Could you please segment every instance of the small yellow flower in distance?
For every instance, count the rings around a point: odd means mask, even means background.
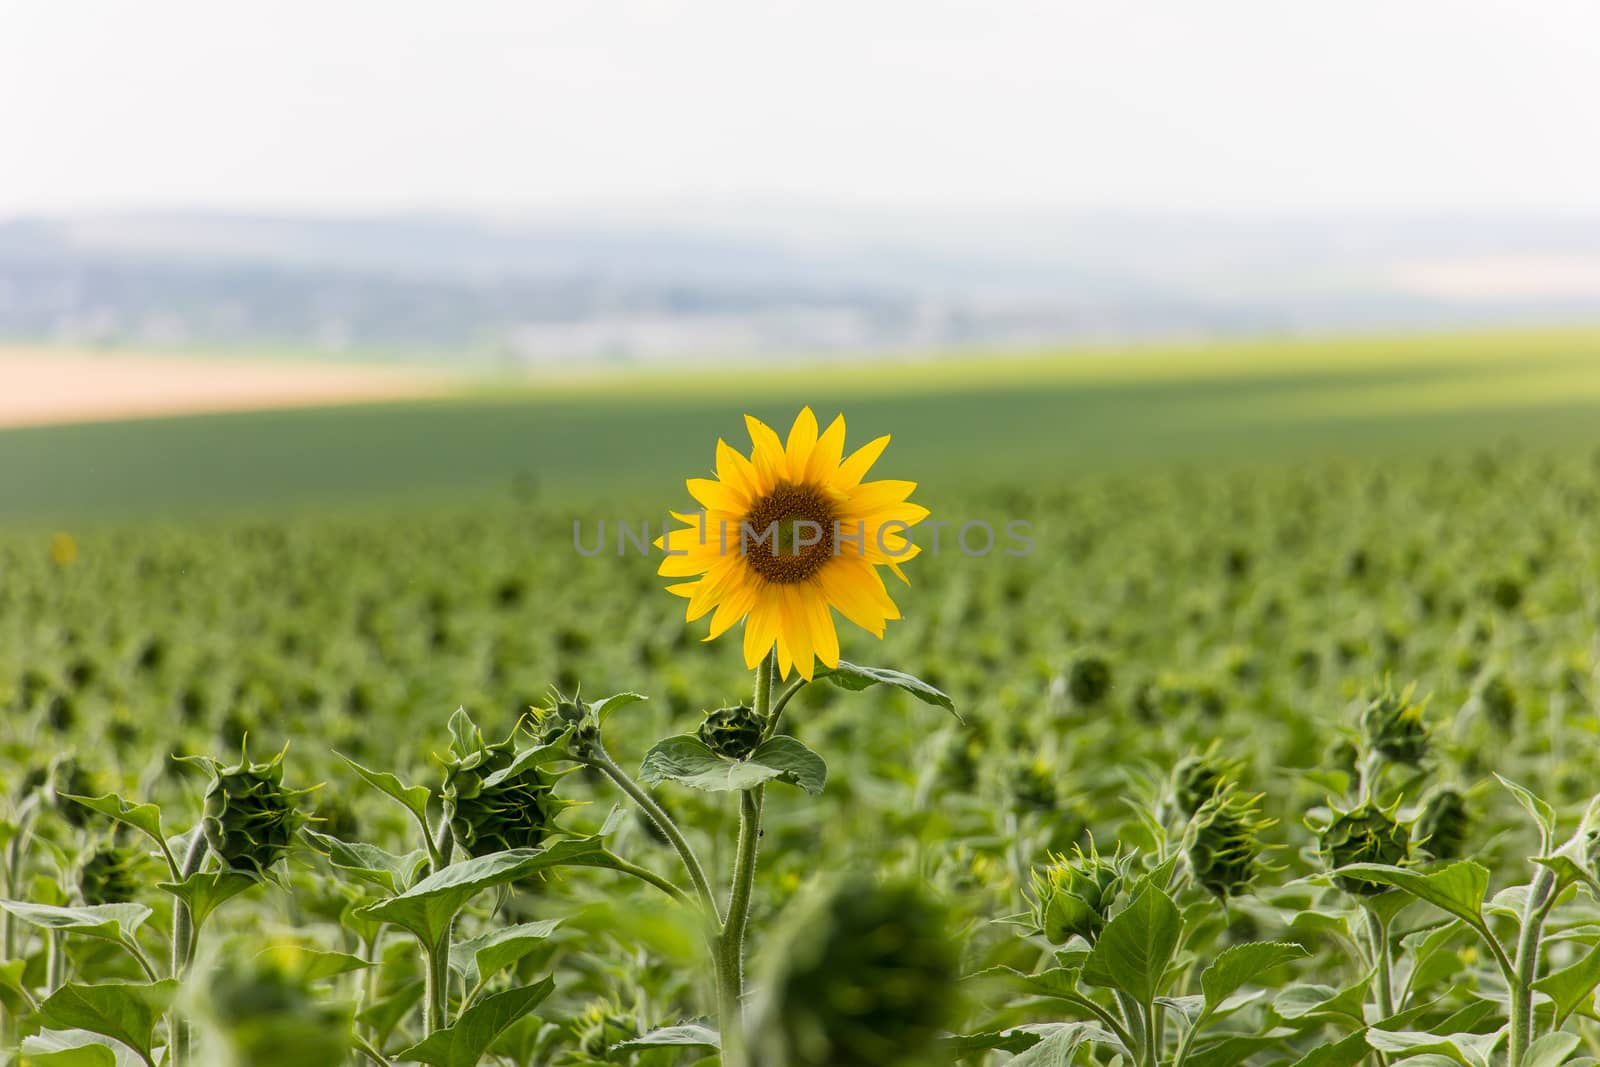
[[[845,457],[843,415],[822,432],[809,406],[798,413],[785,443],[767,424],[746,415],[753,450],[748,457],[719,439],[716,454],[716,479],[688,479],[687,490],[704,507],[702,513],[672,513],[686,527],[670,531],[654,543],[668,553],[657,572],[664,577],[695,579],[667,587],[688,600],[687,621],[712,613],[709,641],[743,620],[745,661],[753,669],[776,646],[778,667],[785,678],[792,667],[809,680],[818,661],[835,668],[840,657],[833,610],[881,639],[887,621],[901,617],[877,569],[885,566],[908,584],[900,565],[920,552],[906,532],[930,513],[908,499],[916,482],[863,479],[890,440],[886,434]]]
[[[72,564],[77,560],[78,550],[75,539],[69,534],[64,532],[57,532],[52,536],[50,547],[52,560],[58,566],[64,567]]]

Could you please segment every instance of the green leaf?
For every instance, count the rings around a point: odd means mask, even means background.
[[[1483,926],[1482,910],[1489,880],[1489,871],[1474,861],[1458,861],[1425,874],[1403,868],[1380,864],[1358,863],[1339,868],[1334,874],[1350,876],[1366,881],[1395,886],[1416,898],[1430,903],[1476,927]]]
[[[1573,1011],[1587,1002],[1592,1003],[1594,991],[1600,983],[1600,945],[1577,962],[1534,982],[1534,989],[1550,997],[1555,1007],[1555,1026],[1559,1027]]]
[[[827,768],[822,757],[791,736],[781,735],[764,741],[746,760],[731,760],[718,756],[697,736],[684,734],[666,738],[654,745],[644,757],[639,776],[644,784],[655,785],[668,780],[703,791],[742,791],[773,781],[796,785],[812,795],[820,794],[826,782]]]
[[[477,894],[490,887],[518,881],[536,873],[559,866],[616,867],[617,858],[605,850],[598,837],[565,839],[546,848],[509,850],[451,865],[419,881],[404,893],[359,909],[358,914],[388,922],[408,930],[427,946],[439,944],[457,913]]]
[[[426,852],[419,849],[400,857],[370,844],[349,842],[306,828],[301,830],[302,835],[316,851],[326,856],[335,868],[349,873],[360,880],[376,886],[391,895],[404,891],[427,860]]]
[[[145,1061],[153,1064],[151,1052],[153,1030],[158,1020],[168,1007],[178,987],[174,980],[167,980],[152,984],[108,983],[92,985],[68,984],[61,987],[40,1006],[39,1017],[44,1026],[58,1030],[85,1030],[121,1042],[137,1052]]]
[[[1167,968],[1171,961],[1182,930],[1181,916],[1174,902],[1157,886],[1148,883],[1128,906],[1107,923],[1086,960],[1082,974],[1083,980],[1100,986],[1119,990],[1148,1005],[1158,992]]]
[[[432,792],[424,785],[407,786],[393,773],[372,771],[341,753],[335,753],[364,780],[375,788],[394,799],[407,809],[427,832],[427,808]]]
[[[483,999],[463,1013],[454,1024],[434,1033],[424,1040],[398,1053],[395,1059],[416,1061],[438,1067],[475,1067],[498,1037],[547,997],[554,988],[554,978],[547,977],[534,985],[514,988]]]
[[[166,843],[159,806],[149,803],[133,804],[112,792],[98,797],[87,797],[69,794],[57,794],[90,809],[132,827],[152,838],[165,850]]]
[[[1249,980],[1270,968],[1293,959],[1305,957],[1309,954],[1302,946],[1291,942],[1257,942],[1236,945],[1223,951],[1203,973],[1201,979],[1207,1013],[1215,1012],[1223,1002]]]
[[[720,1049],[721,1045],[720,1036],[717,1031],[701,1025],[686,1024],[658,1028],[638,1037],[613,1046],[613,1051],[632,1051],[668,1047],[702,1047]]]
[[[1495,777],[1501,785],[1511,792],[1517,801],[1535,820],[1539,826],[1547,850],[1556,825],[1556,818],[1553,808],[1546,802],[1524,787],[1496,773]]]
[[[589,709],[596,717],[597,722],[603,725],[606,719],[611,713],[620,708],[634,703],[649,700],[646,696],[632,692],[622,692],[604,698],[592,704]]]
[[[998,1050],[1014,1054],[1022,1052],[1038,1043],[1042,1038],[1037,1034],[1019,1029],[994,1030],[947,1036],[940,1039],[940,1045],[949,1055],[950,1059],[958,1060],[962,1057],[985,1051]]]
[[[304,981],[323,980],[375,966],[374,962],[349,953],[308,949],[301,949],[293,955],[293,972]],[[260,956],[270,954],[277,950],[268,947],[256,955]]]
[[[815,673],[814,678],[825,677],[835,685],[850,691],[860,691],[879,684],[889,685],[907,692],[924,703],[944,708],[961,719],[952,699],[943,692],[913,676],[890,669],[861,666],[841,660],[835,669],[819,665]]]
[[[827,776],[827,767],[822,757],[792,736],[780,735],[771,738],[761,744],[747,761],[778,770],[777,780],[798,786],[811,795],[818,795],[823,791]]]
[[[1427,1053],[1442,1054],[1470,1067],[1489,1067],[1490,1054],[1504,1035],[1503,1029],[1484,1035],[1465,1033],[1441,1035],[1418,1031],[1390,1031],[1370,1027],[1366,1032],[1367,1043],[1376,1051],[1400,1054],[1398,1058],[1411,1058]]]
[[[46,929],[67,930],[86,936],[113,941],[120,941],[130,937],[152,913],[149,907],[133,902],[74,907],[53,906],[20,901],[0,900],[1,910],[28,924]]]
[[[1552,1032],[1541,1037],[1531,1043],[1522,1061],[1522,1067],[1558,1067],[1567,1062],[1570,1055],[1581,1043],[1578,1035],[1565,1032]]]
[[[1053,1024],[1053,1029],[1043,1035],[1039,1042],[1009,1061],[1008,1067],[1070,1067],[1077,1050],[1091,1033],[1099,1029],[1083,1023]]]
[[[1081,968],[1058,967],[1034,975],[1030,975],[1009,966],[1000,965],[987,968],[969,975],[966,980],[978,982],[991,982],[1017,993],[1033,996],[1056,998],[1070,997],[1076,994],[1076,980]]]
[[[21,1047],[21,1067],[139,1067],[142,1061],[138,1053],[125,1045],[89,1031],[73,1029],[69,1030],[45,1030],[23,1040]]]
[[[1359,1031],[1335,1043],[1322,1044],[1293,1063],[1292,1067],[1354,1067],[1367,1058],[1371,1048],[1366,1041],[1365,1032]]]
[[[478,937],[453,944],[450,950],[450,967],[461,977],[466,989],[473,989],[481,982],[521,959],[544,943],[562,920],[553,919],[498,928]]]
[[[226,901],[263,882],[258,876],[237,871],[213,871],[194,874],[181,883],[160,882],[156,887],[182,900],[190,910],[196,930],[202,927],[209,916]]]
[[[1288,1020],[1319,1020],[1339,1016],[1364,1026],[1363,1007],[1369,979],[1364,977],[1359,981],[1343,989],[1317,984],[1298,984],[1286,988],[1275,997],[1272,1008],[1282,1018]]]

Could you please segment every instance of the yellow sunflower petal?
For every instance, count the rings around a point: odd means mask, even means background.
[[[719,437],[716,453],[716,466],[718,479],[748,500],[757,495],[757,474],[749,459]]]
[[[861,517],[888,506],[903,503],[917,487],[917,483],[908,481],[887,479],[859,484],[850,490],[847,501],[840,507],[840,515],[848,517]]]
[[[811,484],[826,484],[836,475],[841,459],[846,432],[844,416],[839,415],[819,437],[809,459],[803,476],[805,481]]]
[[[890,435],[884,435],[870,442],[854,452],[839,465],[838,472],[832,481],[835,485],[847,489],[852,488],[860,483],[886,447],[890,441]]]
[[[686,486],[692,496],[709,510],[737,513],[744,511],[749,505],[749,497],[734,490],[723,482],[701,478],[686,479]]]
[[[786,463],[784,446],[774,431],[764,423],[752,416],[746,415],[746,423],[753,445],[751,462],[757,474],[756,492],[761,495],[771,492],[774,487],[786,477]]]
[[[794,481],[803,481],[810,458],[818,439],[818,425],[815,415],[809,406],[805,406],[800,411],[791,427],[785,450],[787,476]]]
[[[820,595],[820,589],[808,589],[802,595],[802,601],[810,613],[810,629],[817,658],[829,668],[837,667],[840,656],[837,633],[828,602],[824,595]]]

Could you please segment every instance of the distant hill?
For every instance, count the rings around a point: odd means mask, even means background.
[[[516,364],[865,353],[934,348],[1589,320],[1600,318],[1600,219],[1479,218],[1219,219],[1085,213],[1036,218],[1007,214],[937,218],[774,208],[725,216],[703,211],[623,220],[494,220],[444,216],[328,218],[166,213],[0,221],[0,339],[203,350],[248,348]]]

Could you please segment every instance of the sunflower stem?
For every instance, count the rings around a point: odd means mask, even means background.
[[[718,959],[719,1013],[724,1067],[749,1067],[749,1057],[742,1014],[744,947],[761,834],[764,787],[757,786],[740,793],[740,832],[726,919],[723,926]],[[759,721],[769,717],[772,707],[772,693],[775,670],[775,653],[770,650],[756,671],[754,713]]]
[[[180,899],[175,899],[172,924],[171,969],[172,977],[180,981],[184,979],[194,952],[195,931],[193,917],[187,905]],[[190,1035],[187,1021],[174,1010],[169,1016],[168,1028],[171,1050],[169,1061],[171,1067],[184,1067],[189,1057]],[[200,825],[195,825],[180,870],[180,884],[199,872],[208,854],[208,843]]]

